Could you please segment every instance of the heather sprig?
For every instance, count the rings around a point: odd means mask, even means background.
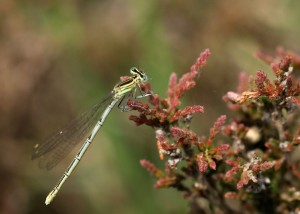
[[[214,143],[216,137],[220,132],[226,120],[225,114],[219,117],[211,129],[209,137],[199,137],[195,132],[191,130],[189,124],[194,114],[204,112],[203,106],[197,105],[186,106],[181,108],[181,103],[180,99],[185,93],[193,88],[196,84],[195,78],[199,76],[198,70],[204,66],[207,62],[207,58],[212,53],[207,49],[199,55],[195,63],[190,70],[179,78],[175,73],[171,74],[167,92],[167,98],[162,98],[153,92],[149,83],[142,85],[142,90],[146,93],[152,93],[149,97],[149,104],[136,101],[128,101],[127,105],[133,110],[136,110],[139,114],[130,116],[130,120],[134,121],[138,125],[147,125],[155,129],[156,143],[160,159],[166,160],[164,170],[160,169],[148,160],[142,160],[140,164],[150,172],[157,180],[153,187],[158,188],[163,188],[172,187],[184,192],[185,197],[192,203],[196,203],[197,198],[207,190],[199,182],[199,178],[207,174],[217,170],[219,164],[230,147],[228,144],[220,143],[218,144]],[[216,192],[214,188],[209,191]],[[192,179],[192,182],[186,182]],[[209,194],[208,190],[205,194]],[[227,207],[223,204],[222,206]]]
[[[300,185],[296,182],[290,182],[299,178],[298,168],[299,164],[299,160],[291,157],[295,156],[296,147],[299,143],[299,99],[300,91],[299,82],[295,68],[299,69],[299,56],[287,51],[280,49],[275,57],[264,54],[260,52],[257,54],[261,59],[269,64],[275,77],[272,81],[265,72],[261,70],[257,71],[256,76],[248,79],[248,89],[241,90],[239,89],[235,92],[229,92],[224,96],[224,100],[228,103],[229,108],[237,113],[231,123],[224,127],[223,133],[231,139],[232,143],[231,154],[226,162],[231,168],[224,174],[224,182],[236,183],[238,190],[226,192],[225,197],[230,198],[239,199],[244,206],[248,206],[255,210],[260,203],[259,198],[264,197],[268,201],[268,212],[288,211],[285,205],[288,194],[286,190],[292,188],[294,192],[298,192]],[[291,203],[289,210],[294,211],[299,210],[299,203]],[[246,85],[244,74],[240,85]],[[249,154],[254,154],[255,159],[249,157]],[[266,212],[263,209],[259,212]],[[290,193],[290,198],[293,198]]]
[[[296,212],[300,210],[300,185],[298,181],[300,177],[300,158],[295,158],[296,148],[300,143],[300,114],[299,107],[300,83],[298,79],[300,64],[300,56],[278,48],[276,56],[271,56],[258,51],[257,56],[268,64],[274,75],[273,79],[269,78],[270,74],[261,70],[257,71],[255,77],[247,77],[246,73],[242,71],[236,92],[228,92],[223,98],[234,115],[231,119],[225,115],[221,115],[212,126],[208,136],[200,136],[189,126],[193,115],[197,113],[204,113],[204,107],[196,104],[189,106],[182,107],[180,98],[197,84],[195,78],[199,76],[198,70],[204,66],[210,53],[209,49],[202,52],[190,70],[179,79],[175,73],[171,74],[166,98],[161,98],[158,94],[154,94],[149,83],[141,85],[143,92],[152,94],[149,98],[149,104],[136,101],[128,101],[127,105],[139,115],[131,115],[130,119],[138,125],[147,125],[155,129],[156,144],[160,160],[165,161],[163,169],[147,160],[141,160],[141,164],[150,174],[156,178],[154,188],[174,188],[184,193],[184,198],[189,201],[192,213],[240,213],[246,210],[259,213],[283,213]],[[233,199],[242,209],[235,209],[224,199]],[[202,206],[199,200],[209,204],[209,210]]]
[[[184,93],[192,88],[196,85],[195,79],[199,74],[198,70],[206,64],[207,57],[211,54],[208,49],[201,53],[196,62],[190,69],[186,74],[184,74],[177,82],[177,76],[175,73],[171,74],[167,96],[167,98],[160,98],[157,94],[153,94],[149,99],[149,103],[152,105],[152,109],[146,104],[138,102],[131,102],[126,104],[131,108],[140,112],[140,116],[132,115],[130,116],[130,120],[132,120],[138,125],[144,124],[152,127],[161,128],[165,131],[169,131],[171,127],[175,125],[180,121],[184,121],[196,113],[203,113],[204,111],[203,106],[197,105],[187,107],[183,109],[177,108],[181,105],[180,98]],[[143,90],[147,93],[151,93],[151,88],[150,83],[143,85]]]

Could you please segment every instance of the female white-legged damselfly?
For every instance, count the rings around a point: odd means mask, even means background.
[[[124,110],[128,108],[127,106],[121,106],[123,99],[127,97],[132,97],[136,99],[135,95],[137,88],[142,94],[136,98],[144,97],[150,94],[143,94],[139,84],[147,81],[148,79],[146,74],[142,71],[132,67],[129,72],[133,75],[116,85],[108,96],[101,101],[89,110],[81,115],[64,128],[56,133],[43,144],[37,144],[34,148],[32,159],[40,158],[40,167],[44,167],[47,169],[51,169],[67,155],[75,145],[77,145],[87,133],[94,124],[94,127],[85,142],[80,149],[73,160],[64,173],[54,188],[48,195],[45,202],[46,205],[50,204],[66,180],[76,167],[97,133],[102,126],[107,116],[118,101],[121,100],[119,106]],[[107,106],[102,112],[101,108],[107,104]],[[97,120],[100,113],[102,114],[99,120]],[[97,121],[96,125],[92,122]]]

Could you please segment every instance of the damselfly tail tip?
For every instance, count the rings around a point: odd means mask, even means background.
[[[50,204],[56,195],[57,192],[54,190],[52,190],[48,195],[45,201],[45,204],[48,205]]]

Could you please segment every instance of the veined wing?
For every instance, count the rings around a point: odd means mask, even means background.
[[[68,124],[53,135],[47,140],[44,143],[35,145],[34,150],[32,155],[32,159],[39,159],[39,166],[48,170],[52,169],[55,166],[68,155],[71,151],[78,143],[83,141],[84,138],[88,133],[95,125],[99,118],[103,110],[103,107],[105,107],[109,101],[113,99],[113,93],[110,93],[108,96],[95,105],[85,112],[80,115],[75,119]]]

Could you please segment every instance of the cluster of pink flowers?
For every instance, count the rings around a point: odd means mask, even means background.
[[[150,96],[149,103],[154,107],[150,109],[148,105],[138,102],[134,102],[130,101],[126,104],[131,108],[140,112],[140,116],[132,115],[131,114],[130,119],[134,121],[138,125],[146,124],[152,127],[157,127],[161,128],[166,131],[180,120],[185,120],[189,118],[192,114],[197,113],[202,113],[205,109],[201,106],[197,105],[193,106],[189,106],[181,110],[177,109],[181,104],[180,99],[183,94],[187,91],[194,87],[196,83],[194,79],[199,75],[198,69],[204,66],[206,62],[207,57],[211,54],[208,49],[201,53],[195,64],[191,67],[190,71],[185,74],[181,77],[177,84],[177,76],[175,73],[171,74],[170,80],[169,82],[168,97],[164,99],[160,98],[157,94]],[[143,90],[147,93],[151,93],[151,87],[149,83],[143,85]]]
[[[190,202],[192,211],[207,213],[208,211],[196,202],[200,199],[206,200],[215,212],[225,213],[230,212],[240,212],[229,205],[224,198],[236,199],[240,205],[250,210],[264,213],[285,212],[296,212],[300,210],[299,196],[300,192],[300,183],[296,181],[300,178],[300,160],[292,158],[296,147],[300,143],[299,108],[300,83],[297,77],[300,66],[300,56],[279,48],[275,57],[258,52],[257,56],[270,65],[275,76],[274,80],[270,80],[264,71],[258,70],[255,77],[247,77],[245,73],[241,74],[237,92],[229,92],[224,96],[224,100],[230,109],[234,112],[234,116],[226,123],[226,116],[222,115],[216,121],[211,129],[208,137],[200,137],[190,129],[190,122],[194,113],[204,113],[204,107],[199,105],[181,107],[180,97],[196,85],[195,78],[199,76],[198,70],[206,65],[210,53],[208,49],[202,52],[191,69],[178,80],[176,74],[171,74],[168,90],[167,98],[160,98],[156,93],[149,97],[149,104],[129,100],[127,104],[132,110],[136,110],[139,114],[130,116],[130,120],[134,121],[137,125],[147,125],[155,128],[156,144],[160,160],[166,160],[164,169],[160,169],[154,164],[147,160],[141,160],[141,164],[152,175],[156,178],[155,188],[167,188],[171,187],[183,192],[186,199]],[[151,92],[150,83],[142,85],[142,90],[147,93]],[[222,134],[222,140],[215,137]]]

